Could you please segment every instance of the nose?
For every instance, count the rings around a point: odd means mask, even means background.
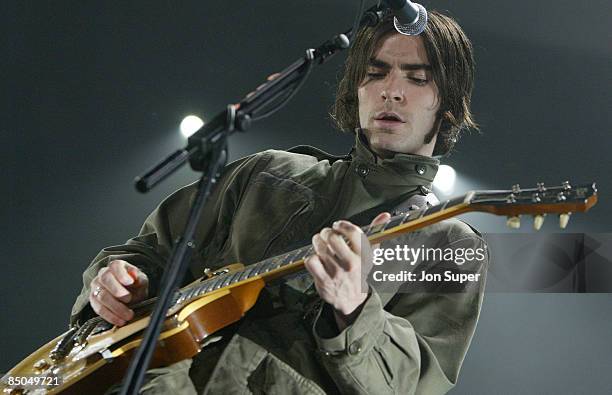
[[[381,91],[381,97],[385,102],[390,101],[400,103],[404,101],[404,93],[397,78],[391,75],[389,75],[386,79],[385,83]]]

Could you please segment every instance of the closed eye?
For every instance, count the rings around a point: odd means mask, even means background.
[[[428,82],[428,80],[426,79],[417,78],[413,77],[409,77],[410,80],[414,82],[418,85],[426,85]]]
[[[384,77],[386,75],[382,73],[367,73],[367,76],[371,79],[379,79]]]

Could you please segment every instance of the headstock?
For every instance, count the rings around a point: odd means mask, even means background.
[[[490,191],[477,191],[472,194],[469,203],[469,210],[487,212],[508,217],[507,225],[512,228],[520,228],[520,215],[529,214],[534,216],[534,229],[540,229],[547,214],[559,214],[559,224],[562,229],[566,227],[571,213],[588,211],[597,201],[597,191],[595,183],[577,186],[573,186],[566,180],[559,186],[548,187],[541,183],[537,183],[535,188],[523,189],[517,184],[512,186],[512,190]]]

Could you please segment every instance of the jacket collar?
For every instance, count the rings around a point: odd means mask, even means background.
[[[387,159],[383,159],[377,162],[377,155],[372,151],[366,138],[362,130],[357,128],[355,135],[355,146],[350,154],[353,162],[357,169],[357,173],[370,182],[379,183],[389,185],[405,185],[424,186],[430,189],[440,164],[438,159],[426,156],[410,154],[398,153],[392,158]]]

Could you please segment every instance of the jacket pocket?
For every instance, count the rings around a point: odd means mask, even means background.
[[[383,350],[378,348],[379,347],[374,347],[372,350],[373,355],[376,362],[383,375],[388,386],[392,388],[393,376],[392,372],[387,362],[386,362]]]
[[[302,227],[313,205],[312,191],[308,188],[289,179],[281,178],[269,173],[261,172],[250,183],[234,215],[229,235],[222,250],[223,261],[239,261],[245,263],[252,263],[262,259],[272,253],[278,252],[292,240],[294,231]]]

